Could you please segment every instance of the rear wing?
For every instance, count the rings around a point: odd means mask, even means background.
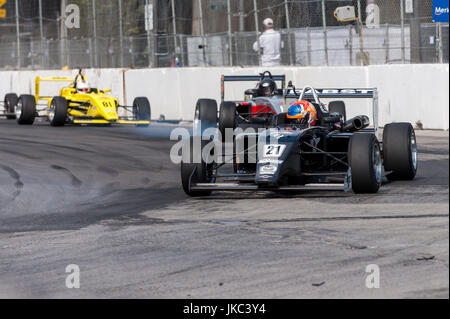
[[[379,114],[378,105],[379,101],[377,88],[353,88],[327,89],[323,88],[319,89],[313,89],[316,91],[314,93],[311,88],[307,87],[303,89],[297,89],[289,88],[285,90],[285,98],[287,99],[291,98],[296,99],[300,97],[303,93],[304,98],[311,99],[315,94],[318,98],[345,99],[372,99],[372,103],[374,132],[378,138],[379,128]],[[307,92],[303,92],[304,89]]]
[[[225,83],[228,82],[258,82],[262,80],[265,76],[266,75],[252,76],[228,76],[222,75],[221,80],[221,100],[224,101],[225,97]],[[270,78],[275,81],[281,82],[281,86],[284,90],[286,86],[286,76],[284,75],[271,75],[266,78]]]
[[[40,97],[40,88],[41,82],[73,82],[74,80],[73,78],[65,77],[41,77],[37,76],[35,82],[35,96],[36,102],[37,104],[39,100],[49,100],[52,98],[50,97]]]

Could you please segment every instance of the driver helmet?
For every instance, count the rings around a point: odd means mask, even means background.
[[[87,93],[89,88],[89,84],[84,80],[82,80],[82,81],[78,83],[77,88],[78,92],[80,92]]]
[[[259,85],[259,90],[261,95],[264,96],[271,96],[277,90],[277,86],[275,82],[271,79],[266,79],[262,81],[261,81]]]
[[[317,119],[317,112],[314,106],[310,102],[306,101],[298,101],[290,105],[286,118],[292,122],[296,124],[301,124],[311,126],[315,126]]]

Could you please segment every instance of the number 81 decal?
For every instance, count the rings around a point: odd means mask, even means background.
[[[264,148],[264,156],[267,157],[273,157],[280,158],[283,153],[286,147],[286,145],[265,145]]]

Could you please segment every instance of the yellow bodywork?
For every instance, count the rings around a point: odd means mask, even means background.
[[[92,90],[86,93],[79,93],[74,86],[76,81],[86,80],[82,74],[81,77],[76,79],[65,77],[37,77],[35,81],[35,93],[36,105],[41,101],[46,101],[48,111],[52,103],[53,97],[40,96],[40,92],[41,82],[72,82],[69,86],[61,88],[58,95],[65,98],[68,103],[68,118],[72,119],[72,123],[77,124],[118,124],[141,125],[148,125],[151,121],[136,121],[124,120],[119,117],[118,110],[119,100],[107,94],[110,90]]]

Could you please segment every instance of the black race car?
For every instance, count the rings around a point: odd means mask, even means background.
[[[256,133],[241,133],[235,136],[233,148],[228,146],[210,134],[211,130],[201,136],[194,136],[184,145],[181,169],[182,184],[185,192],[191,196],[208,196],[213,191],[287,191],[332,190],[353,191],[357,193],[377,193],[381,186],[385,174],[390,180],[411,180],[415,178],[418,166],[417,147],[414,129],[410,123],[395,123],[385,126],[382,142],[378,141],[378,89],[315,89],[310,86],[298,91],[291,87],[286,91],[286,97],[301,100],[310,100],[316,108],[318,120],[314,127],[291,122],[285,113],[276,114],[272,120],[271,127]],[[338,101],[330,103],[331,110],[321,103],[320,98],[344,99],[359,98],[369,98],[373,100],[373,123],[365,114],[346,121],[346,111],[344,102]],[[209,124],[210,128],[217,127],[217,121],[211,120]],[[228,155],[223,148],[231,150]]]

